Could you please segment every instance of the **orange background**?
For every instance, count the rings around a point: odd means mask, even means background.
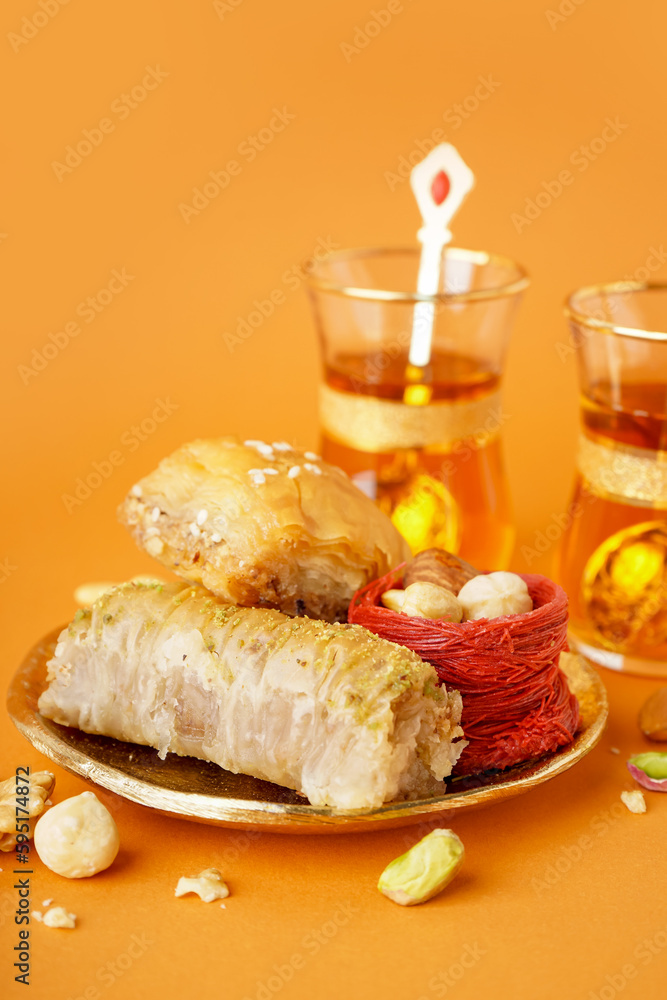
[[[500,3],[392,0],[392,19],[366,43],[358,33],[387,0],[178,2],[168,0],[58,3],[38,0],[5,0],[0,18],[4,112],[0,230],[4,362],[0,374],[4,415],[0,606],[4,686],[29,645],[73,613],[72,589],[85,579],[119,579],[153,568],[115,521],[115,508],[129,486],[178,444],[192,437],[228,432],[317,446],[317,350],[305,293],[287,288],[282,276],[323,241],[342,246],[411,243],[419,222],[408,185],[389,176],[439,128],[476,172],[477,186],[454,223],[457,244],[512,255],[533,277],[514,331],[506,378],[506,452],[519,532],[514,568],[527,569],[521,553],[567,504],[577,429],[576,372],[560,307],[565,294],[580,284],[642,274],[666,233],[664,40],[667,24],[664,4],[592,0]],[[662,996],[667,965],[664,947],[644,962],[634,952],[667,929],[664,856],[665,801],[651,794],[647,816],[605,816],[629,782],[623,760],[643,745],[635,725],[636,709],[655,684],[605,675],[612,699],[611,725],[600,747],[576,769],[524,798],[452,822],[469,850],[465,871],[443,896],[421,908],[402,910],[378,895],[373,885],[385,863],[406,847],[406,831],[341,838],[263,837],[239,844],[232,833],[161,818],[118,800],[113,803],[124,846],[115,868],[91,881],[68,883],[36,864],[34,905],[51,896],[80,915],[74,933],[33,926],[33,996],[67,1000],[94,986],[102,997],[184,996],[253,998],[293,953],[305,963],[274,995],[285,997],[519,997]],[[177,879],[219,861],[233,888],[226,909],[171,897]],[[20,995],[12,980],[11,868],[0,856],[0,983]],[[250,339],[230,353],[222,337],[276,288],[286,297]],[[1,779],[19,764],[45,764],[5,719],[0,736]],[[223,191],[186,221],[180,206],[232,159],[240,165]],[[62,498],[114,452],[116,465],[100,487],[69,513]],[[564,170],[575,178],[528,226],[512,219]],[[108,285],[113,269],[133,277],[90,323],[83,302]],[[115,982],[99,971],[126,951],[133,933],[153,942]],[[251,161],[244,141],[269,125],[278,107],[295,116]],[[358,907],[332,939],[315,951],[303,941],[330,921],[343,903]],[[54,165],[104,119],[98,145],[67,172]],[[618,122],[619,135],[582,170],[582,148],[601,135],[607,119]],[[457,963],[467,945],[480,956],[455,986],[438,977]],[[83,783],[59,771],[56,799],[83,789]],[[157,67],[144,100],[122,103],[148,72]],[[168,419],[142,430],[160,398],[171,403]],[[36,372],[51,333],[63,347]],[[594,841],[576,861],[573,847],[583,834]],[[475,99],[480,78],[493,81],[493,92]],[[621,983],[627,962],[636,964],[637,977]],[[548,570],[552,551],[529,568]],[[653,275],[665,281],[667,259]]]

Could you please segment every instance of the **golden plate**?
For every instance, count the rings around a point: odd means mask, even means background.
[[[37,701],[46,684],[46,662],[52,655],[60,628],[33,647],[12,680],[8,694],[8,711],[16,726],[39,751],[64,768],[131,801],[183,819],[227,827],[273,832],[318,834],[371,831],[429,821],[454,810],[475,808],[517,796],[571,768],[596,745],[603,731],[608,712],[606,692],[597,673],[582,658],[565,654],[560,661],[581,707],[581,728],[571,746],[504,771],[453,779],[446,795],[416,801],[389,803],[375,809],[347,811],[311,806],[298,793],[265,781],[225,771],[215,764],[171,754],[162,762],[152,748],[85,733],[53,722],[38,714]]]

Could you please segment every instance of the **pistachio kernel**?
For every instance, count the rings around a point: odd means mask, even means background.
[[[628,769],[633,777],[641,786],[650,790],[667,792],[667,752],[646,752],[630,758],[627,763]]]
[[[408,851],[390,863],[379,878],[378,889],[391,900],[401,905],[413,905],[424,902],[439,893],[456,875],[463,861],[464,855],[464,846],[459,837],[450,829],[437,828],[431,832]]]

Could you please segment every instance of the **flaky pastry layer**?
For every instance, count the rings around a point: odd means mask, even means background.
[[[257,441],[238,442],[233,437],[189,442],[161,462],[157,469],[134,486],[119,509],[119,517],[143,549],[187,580],[203,584],[214,593],[237,605],[273,607],[291,614],[303,614],[330,621],[343,619],[351,598],[359,588],[409,558],[409,548],[385,514],[353,484],[346,474],[315,456],[280,442],[270,445]]]
[[[275,610],[231,607],[199,587],[178,583],[160,584],[127,583],[108,592],[89,608],[80,610],[71,625],[61,633],[53,658],[48,662],[48,687],[39,699],[39,712],[63,725],[157,748],[162,758],[169,752],[210,760],[233,772],[250,774],[303,792],[312,804],[347,809],[375,807],[389,800],[445,792],[442,783],[463,750],[460,694],[438,687],[434,668],[407,649],[377,637],[360,626],[290,618]]]

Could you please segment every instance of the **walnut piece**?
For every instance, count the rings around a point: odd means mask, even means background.
[[[445,588],[456,595],[467,581],[479,575],[479,570],[447,551],[435,548],[431,548],[421,552],[408,564],[404,574],[403,583],[406,588],[414,582],[426,582],[436,584]]]
[[[197,894],[203,902],[209,902],[229,896],[229,889],[223,880],[220,871],[214,868],[210,868],[203,871],[195,878],[180,877],[174,895],[178,897],[191,893]]]
[[[56,906],[50,908],[43,915],[38,911],[33,911],[33,917],[48,927],[54,928],[75,929],[76,915],[68,912],[64,907]]]
[[[32,837],[37,818],[43,811],[46,803],[55,785],[55,777],[50,771],[32,772],[28,777],[18,779],[14,776],[0,783],[0,851],[7,852],[13,850],[16,844],[17,824],[21,826],[27,821],[29,826],[28,837]],[[17,806],[22,810],[28,808],[28,820],[22,812],[17,813]],[[20,790],[27,787],[28,791],[24,796]],[[26,806],[25,801],[26,797],[28,801]]]
[[[643,793],[637,789],[632,791],[622,791],[620,796],[622,801],[626,806],[630,812],[637,814],[642,814],[646,812],[646,802]]]

